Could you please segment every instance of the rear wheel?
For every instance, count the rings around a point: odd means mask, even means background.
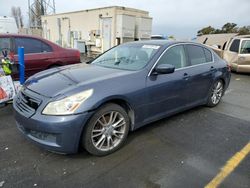
[[[82,139],[82,143],[85,149],[91,154],[99,156],[103,156],[112,153],[121,147],[124,143],[128,134],[130,123],[129,118],[125,110],[121,106],[114,104],[107,104],[100,108],[93,116],[90,120],[85,129],[83,135]]]
[[[219,80],[215,82],[213,86],[211,91],[210,92],[207,104],[207,106],[212,107],[216,106],[220,102],[224,92],[224,84],[222,80]]]

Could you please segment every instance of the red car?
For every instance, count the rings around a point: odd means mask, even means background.
[[[43,70],[58,66],[80,63],[80,51],[73,49],[69,49],[63,48],[58,45],[47,40],[39,37],[27,35],[11,34],[0,34],[0,50],[8,48],[10,52],[14,53],[14,59],[16,64],[18,61],[18,47],[24,47],[25,59],[25,76],[26,78],[34,74]],[[13,74],[14,79],[18,79],[18,74]],[[3,57],[1,53],[0,59]]]

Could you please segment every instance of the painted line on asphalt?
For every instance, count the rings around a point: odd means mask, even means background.
[[[205,187],[206,188],[216,188],[223,182],[226,177],[230,175],[233,171],[244,159],[249,153],[250,155],[250,141],[248,144],[228,160],[224,167],[221,169],[220,173],[215,176]]]

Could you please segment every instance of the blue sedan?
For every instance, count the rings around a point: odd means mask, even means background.
[[[56,68],[44,71],[33,76],[28,79],[14,100],[15,117],[19,130],[31,141],[48,150],[60,153],[76,153],[81,147],[86,149],[90,154],[101,156],[109,154],[120,148],[124,143],[129,132],[150,123],[197,106],[202,105],[213,107],[219,103],[230,82],[230,68],[225,61],[204,45],[188,42],[164,41],[145,41],[128,43],[113,48],[98,57],[90,64],[80,64]]]

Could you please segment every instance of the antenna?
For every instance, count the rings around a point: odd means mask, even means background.
[[[40,28],[42,27],[41,16],[45,15],[49,15],[54,14],[56,13],[55,6],[55,0],[28,0],[29,12],[29,27],[32,28]]]

